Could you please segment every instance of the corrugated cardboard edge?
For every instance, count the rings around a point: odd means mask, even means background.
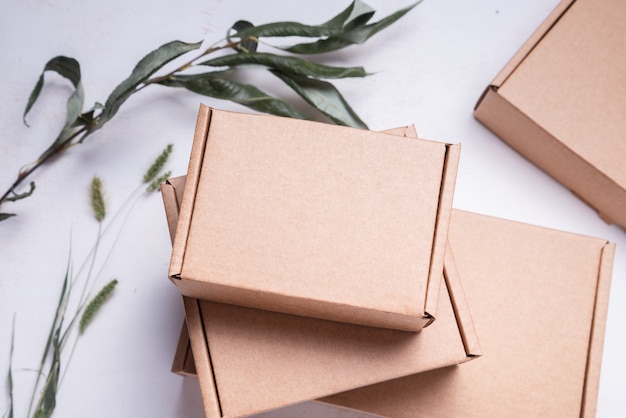
[[[184,376],[191,376],[197,374],[194,360],[190,344],[190,340],[186,321],[183,322],[171,368],[171,372]]]
[[[444,269],[445,283],[448,287],[456,318],[465,350],[468,360],[482,355],[482,351],[472,318],[471,311],[467,303],[461,279],[456,266],[450,244],[448,242],[446,252]],[[188,363],[190,358],[193,364],[193,357],[189,340],[189,335],[184,323],[183,328],[180,335],[174,362],[180,366],[172,368],[172,371],[183,374],[195,374]],[[610,280],[612,260],[606,260],[609,270],[603,274],[608,275],[608,280]],[[184,363],[181,359],[185,359]]]
[[[461,144],[447,144],[445,160],[443,169],[439,200],[431,258],[424,310],[424,317],[428,322],[423,326],[425,327],[431,324],[436,317],[436,311],[442,279],[441,273],[444,269],[444,262],[448,232],[452,210],[452,205],[460,156]]]
[[[454,309],[458,326],[460,330],[464,347],[469,360],[482,355],[482,351],[469,306],[467,302],[462,284],[462,280],[457,269],[450,243],[447,241],[444,266],[444,275]]]
[[[178,223],[179,210],[180,210],[176,196],[175,186],[168,179],[165,183],[160,185],[160,189],[165,209],[170,237],[172,244],[174,243],[174,239],[176,234],[176,230]]]
[[[161,192],[171,240],[173,244],[176,232],[177,222],[178,224],[179,208],[176,187],[184,184],[184,178],[179,178],[168,180],[159,186]],[[172,372],[182,375],[193,375],[197,374],[190,343],[189,335],[186,320],[182,326],[174,357],[171,368]]]
[[[505,81],[524,60],[533,49],[557,22],[561,17],[574,2],[576,0],[562,0],[549,15],[533,33],[506,65],[493,80],[489,88],[497,88],[502,85]],[[476,106],[477,108],[480,100]]]
[[[199,301],[193,298],[183,297],[186,318],[197,318],[197,320],[187,321],[189,335],[200,336],[204,338],[192,338],[190,341],[200,386],[206,417],[221,417],[222,413],[214,375],[205,331],[202,316],[200,312]]]
[[[615,244],[608,243],[603,247],[600,259],[598,277],[598,282],[595,301],[594,314],[591,331],[586,373],[585,378],[585,384],[583,390],[583,400],[581,408],[581,417],[586,418],[590,418],[595,417],[597,404],[603,349],[607,316],[608,312],[608,305],[615,248]]]
[[[188,235],[196,196],[195,192],[200,175],[202,163],[204,156],[204,151],[208,133],[212,111],[208,106],[201,104],[199,110],[190,159],[182,202],[180,206],[180,211],[172,253],[169,271],[169,277],[173,280],[177,280],[181,272]]]
[[[556,179],[597,212],[601,219],[608,223],[616,223],[626,229],[626,213],[623,209],[626,205],[626,190],[605,175],[597,171],[594,167],[536,124],[518,109],[498,94],[498,89],[504,83],[571,6],[576,0],[562,0],[498,74],[487,88],[483,91],[474,108],[474,116],[492,131],[538,167]],[[593,178],[598,187],[587,187],[587,190],[580,190],[570,174],[574,171],[578,173],[578,177]],[[522,136],[518,127],[520,123],[531,124],[536,133],[532,135]],[[556,157],[568,160],[569,164],[560,164],[569,168],[560,170],[552,164]],[[617,204],[614,196],[625,196]],[[550,149],[539,152],[546,145]],[[492,116],[495,109],[499,117]],[[506,112],[506,116],[502,116],[498,111]],[[514,118],[515,123],[511,123],[508,118]]]

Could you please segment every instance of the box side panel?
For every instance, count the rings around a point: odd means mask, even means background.
[[[467,361],[467,357],[449,295],[445,286],[441,293],[439,318],[428,331],[412,333],[358,326],[276,313],[224,304],[202,301],[201,308],[223,415],[236,416],[255,413],[331,394],[400,376]],[[298,385],[293,385],[294,379],[298,381]]]
[[[444,271],[445,280],[449,290],[451,299],[455,312],[457,321],[468,357],[474,358],[482,355],[482,351],[474,324],[469,306],[466,299],[462,284],[462,280],[460,276],[454,258],[452,248],[448,241],[446,248]]]
[[[186,322],[183,322],[176,349],[171,369],[172,372],[185,376],[186,375],[195,375],[196,373],[193,358],[190,358],[191,354],[190,340]]]
[[[607,244],[603,249],[599,267],[598,284],[590,341],[589,354],[583,394],[583,403],[581,411],[581,417],[586,418],[591,418],[596,416],[596,410],[600,376],[603,346],[608,308],[608,304],[615,248],[615,244]]]
[[[174,188],[168,180],[166,183],[160,185],[161,192],[168,224],[168,227],[171,241],[174,242],[174,238],[176,234],[176,229],[178,222],[178,215],[179,211],[178,202]]]
[[[211,109],[205,105],[201,105],[199,111],[194,137],[194,141],[192,146],[191,157],[188,168],[187,179],[185,183],[185,191],[182,202],[180,205],[179,221],[177,225],[169,271],[169,277],[174,278],[180,274],[182,267],[195,199],[195,192],[200,174],[204,147],[206,142],[211,115]]]
[[[495,78],[492,82],[492,86],[499,86],[503,83],[539,42],[572,4],[575,0],[562,0],[546,19],[535,31],[506,65]]]
[[[206,418],[218,418],[222,416],[219,398],[214,378],[212,365],[204,328],[202,322],[202,318],[198,303],[198,301],[190,298],[184,298],[184,304],[189,335],[194,337],[190,339],[195,361],[195,366],[199,380],[205,412]]]
[[[439,204],[434,237],[433,238],[433,245],[427,290],[424,309],[425,317],[430,318],[436,318],[437,303],[442,279],[442,272],[444,268],[444,260],[454,192],[460,155],[460,144],[447,146],[445,163],[443,169],[440,193],[440,200]]]
[[[384,312],[351,305],[334,303],[310,299],[294,298],[293,296],[267,292],[256,289],[245,289],[183,278],[176,280],[176,284],[185,296],[206,300],[249,307],[254,306],[258,309],[292,314],[307,317],[331,320],[340,322],[406,331],[419,331],[428,323],[430,319],[408,315],[404,315],[392,312]]]
[[[536,124],[512,104],[505,99],[494,89],[490,89],[481,102],[475,112],[475,117],[503,140],[525,157],[573,192],[601,215],[604,220],[612,221],[626,228],[626,191],[614,182],[602,174],[594,167],[572,151]]]

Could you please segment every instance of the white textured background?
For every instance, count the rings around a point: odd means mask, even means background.
[[[336,83],[361,117],[375,130],[415,123],[420,137],[463,144],[454,207],[607,239],[618,244],[609,311],[598,410],[599,417],[626,417],[626,362],[626,338],[622,321],[626,314],[626,232],[603,223],[594,212],[563,187],[529,163],[473,119],[472,108],[484,88],[554,7],[557,0],[504,1],[427,0],[404,18],[361,46],[330,55],[331,64],[362,65],[376,74],[363,80],[348,80]],[[17,416],[25,416],[34,373],[56,302],[71,243],[76,265],[84,258],[97,231],[86,201],[89,180],[97,174],[106,182],[108,204],[113,212],[137,186],[145,168],[168,142],[176,143],[171,166],[175,175],[185,174],[199,101],[225,109],[246,109],[177,90],[151,87],[128,101],[112,122],[99,132],[35,175],[38,188],[33,197],[2,209],[17,211],[20,216],[0,225],[0,388],[0,413],[4,411],[12,317],[16,314],[14,367]],[[258,24],[278,20],[294,20],[314,24],[321,23],[347,5],[348,1],[180,1],[150,0],[73,1],[4,0],[0,14],[0,129],[0,189],[5,190],[21,165],[36,158],[59,129],[69,88],[57,77],[51,77],[29,119],[31,129],[22,125],[21,116],[26,100],[46,60],[61,54],[77,58],[82,66],[87,105],[104,99],[145,53],[170,40],[220,40],[233,21],[243,18]],[[103,273],[103,281],[116,276],[121,280],[114,297],[79,344],[58,397],[57,417],[197,417],[203,416],[197,381],[169,373],[183,313],[178,292],[166,279],[170,246],[160,196],[154,195],[137,203]],[[309,403],[270,413],[264,417],[316,416],[355,417],[362,415]],[[369,0],[380,17],[407,5],[408,1]],[[269,91],[285,91],[279,85],[264,86]]]

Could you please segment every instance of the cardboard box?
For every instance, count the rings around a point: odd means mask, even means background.
[[[175,370],[193,374],[193,357],[198,375],[207,417],[222,417],[243,416],[281,407],[381,381],[469,360],[480,354],[480,349],[458,278],[448,255],[446,255],[446,283],[439,292],[438,318],[426,331],[418,333],[370,327],[260,310],[184,297],[189,336],[182,333],[174,366]],[[171,232],[177,219],[176,194],[180,199],[183,179],[178,177],[162,187],[162,191]],[[191,337],[192,355],[186,338]]]
[[[595,411],[612,266],[615,246],[602,240],[459,211],[453,211],[449,236],[450,245],[464,288],[484,354],[480,359],[466,364],[399,379],[325,398],[323,402],[385,416],[402,417],[426,416],[431,417],[594,417]]]
[[[626,25],[626,2],[619,0],[594,1],[590,0],[564,0],[553,12],[491,83],[477,103],[475,117],[524,156],[564,185],[595,209],[604,220],[626,227],[626,118],[623,113],[626,108]]]
[[[261,309],[350,323],[412,331],[419,331],[433,320],[441,281],[446,239],[460,146],[295,119],[217,111],[201,105],[170,267],[170,277],[185,296]]]

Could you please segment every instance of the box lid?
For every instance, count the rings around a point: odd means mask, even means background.
[[[200,300],[188,297],[184,298],[195,367],[199,378],[207,417],[240,416],[280,407],[399,376],[466,361],[480,354],[480,349],[458,277],[449,255],[446,259],[446,284],[439,293],[438,318],[427,331],[416,333],[362,326],[278,313]],[[177,178],[162,187],[169,223],[176,220],[175,188],[180,187],[184,178]],[[190,363],[189,345],[183,332],[176,357],[179,372],[194,373]]]
[[[531,416],[594,417],[612,265],[615,246],[603,240],[454,210],[452,217],[449,239],[472,315],[484,354],[478,361],[383,383],[326,398],[325,402],[385,416],[404,417],[422,416],[437,417],[526,417]]]
[[[442,272],[445,242],[460,146],[293,119],[218,111],[201,106],[170,268],[170,276],[185,295],[214,301],[345,322],[417,331],[433,319],[427,307],[436,302],[436,293],[429,298],[429,287],[438,290]]]

